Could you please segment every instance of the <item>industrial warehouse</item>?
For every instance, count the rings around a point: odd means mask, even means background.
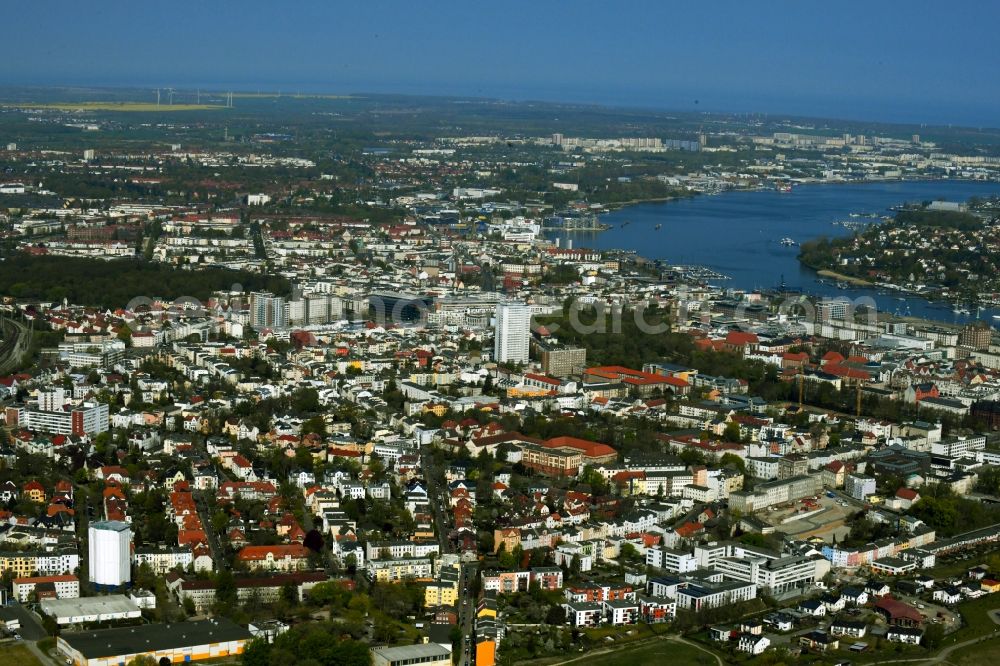
[[[66,633],[58,637],[58,651],[74,666],[119,666],[141,655],[147,655],[161,663],[186,662],[241,654],[251,637],[249,631],[224,618],[172,624],[155,624],[90,631]]]

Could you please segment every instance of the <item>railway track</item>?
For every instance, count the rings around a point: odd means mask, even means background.
[[[6,374],[18,369],[24,356],[30,346],[30,333],[26,325],[15,320],[4,318],[0,320],[0,333],[2,337],[0,341],[0,374]]]

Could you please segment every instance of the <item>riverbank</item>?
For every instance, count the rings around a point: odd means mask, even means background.
[[[783,286],[822,298],[872,298],[881,312],[963,324],[975,318],[975,309],[968,314],[953,311],[942,303],[932,304],[920,295],[881,287],[875,278],[859,274],[854,278],[877,283],[870,285],[820,275],[799,261],[800,249],[781,244],[782,237],[802,241],[823,236],[834,238],[852,235],[846,229],[831,224],[854,213],[881,214],[904,202],[940,199],[961,202],[973,196],[983,197],[1000,194],[998,184],[952,180],[922,180],[858,184],[848,183],[802,185],[785,194],[771,190],[726,192],[637,205],[601,215],[601,221],[613,227],[605,232],[545,232],[546,239],[600,251],[627,250],[665,265],[704,266],[729,277],[725,287],[750,291],[774,289]],[[828,264],[815,267],[841,273],[849,272],[837,265]],[[989,308],[981,314],[988,319],[1000,309]]]
[[[859,278],[846,275],[827,269],[817,270],[817,275],[824,278],[829,278],[845,282],[854,286],[869,287],[874,286],[874,283]]]
[[[662,203],[685,200],[694,198],[700,194],[698,191],[692,191],[682,196],[675,195],[664,197],[655,197],[635,199],[625,201],[609,203],[602,203],[606,213],[620,211],[626,208],[643,204],[656,203]]]
[[[824,186],[852,186],[863,185],[941,182],[956,183],[996,183],[1000,181],[960,178],[944,178],[931,175],[894,178],[845,180],[806,179],[795,183],[795,187]],[[772,185],[761,185],[757,186],[738,187],[710,192],[705,192],[697,190],[689,190],[682,196],[675,195],[664,197],[641,198],[618,202],[602,203],[605,213],[619,211],[632,206],[651,203],[662,203],[690,199],[701,196],[711,196],[741,192],[770,191],[774,189]]]

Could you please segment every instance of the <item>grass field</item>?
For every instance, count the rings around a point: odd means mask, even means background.
[[[338,95],[328,94],[274,93],[267,92],[255,93],[242,93],[235,92],[231,95],[235,99],[240,98],[249,99],[283,98],[306,99],[323,99],[330,100],[353,99],[358,99],[358,97],[351,95]]]
[[[134,102],[80,102],[76,103],[39,103],[17,104],[4,104],[3,106],[10,108],[16,108],[65,111],[69,112],[84,111],[140,112],[192,111],[222,109],[227,107],[220,105],[196,104],[162,104]]]
[[[15,664],[18,666],[45,666],[24,645],[15,643],[0,647],[0,664]]]
[[[964,623],[963,627],[945,637],[944,642],[947,645],[961,642],[1000,630],[1000,626],[994,623],[989,616],[989,611],[1000,608],[1000,599],[995,595],[987,595],[980,598],[963,602],[957,605],[956,609],[961,613]]]
[[[718,663],[714,657],[693,646],[672,640],[664,639],[650,641],[637,646],[612,648],[607,652],[599,652],[572,662],[574,666],[658,666],[665,663],[700,665],[714,665]]]
[[[948,662],[954,666],[983,666],[995,664],[1000,660],[1000,639],[994,639],[984,643],[968,646],[952,653],[948,658]]]

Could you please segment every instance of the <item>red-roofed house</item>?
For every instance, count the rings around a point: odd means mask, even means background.
[[[838,352],[834,351],[829,351],[822,357],[820,363],[822,367],[828,364],[840,364],[846,360],[844,356]]]
[[[199,544],[208,544],[207,536],[204,530],[200,529],[183,529],[178,531],[178,546],[193,546]]]
[[[886,620],[890,625],[900,627],[915,627],[920,625],[923,619],[922,615],[916,608],[897,600],[890,596],[886,595],[877,600],[874,607],[877,612],[885,617]]]
[[[809,361],[809,355],[805,352],[786,352],[782,355],[781,366],[784,369],[802,369]]]
[[[298,543],[289,545],[249,546],[242,548],[237,555],[237,560],[252,569],[261,569],[279,571],[292,571],[303,570],[308,567],[308,549]]]
[[[729,331],[723,343],[723,350],[743,355],[754,352],[759,344],[759,339],[756,334],[738,331]]]
[[[546,448],[581,452],[584,465],[597,465],[615,462],[617,458],[617,451],[608,445],[600,443],[569,436],[560,436],[545,441],[541,444]]]
[[[920,500],[920,496],[918,492],[911,488],[902,487],[897,490],[894,497],[890,501],[891,508],[898,510],[908,510],[914,504]]]
[[[871,381],[872,377],[868,371],[845,365],[834,363],[828,363],[823,366],[823,371],[840,378],[845,384],[854,385],[858,383]]]
[[[22,488],[22,496],[33,502],[40,503],[44,503],[46,499],[46,493],[43,485],[35,479],[25,484]]]
[[[914,384],[907,388],[904,394],[904,400],[911,403],[917,403],[927,398],[936,398],[940,397],[940,391],[936,385],[930,382],[926,383]]]
[[[821,476],[824,487],[840,488],[844,485],[847,471],[847,467],[842,461],[832,461],[824,466],[821,473]]]
[[[676,534],[682,538],[689,539],[693,537],[694,535],[704,531],[704,527],[700,522],[688,522],[675,529]]]
[[[584,373],[583,380],[587,384],[611,382],[619,382],[623,384],[633,393],[640,396],[648,396],[658,389],[672,394],[685,395],[690,391],[690,384],[682,378],[668,375],[650,373],[621,366],[602,366],[587,369]]]

